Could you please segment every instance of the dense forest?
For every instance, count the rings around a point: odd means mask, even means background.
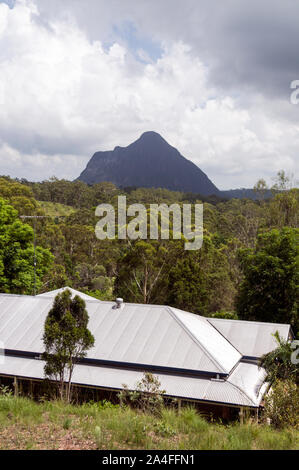
[[[291,322],[294,330],[298,331],[299,190],[294,188],[284,172],[280,172],[273,188],[267,188],[264,181],[260,180],[255,187],[256,200],[245,199],[203,198],[199,195],[176,192],[163,189],[131,188],[119,189],[111,183],[100,183],[89,186],[79,181],[72,182],[55,178],[38,183],[12,179],[4,176],[0,178],[0,292],[23,294],[34,294],[34,225],[36,240],[36,291],[40,293],[68,285],[103,300],[111,300],[118,296],[123,297],[126,302],[166,304],[202,315],[286,323]],[[150,203],[169,204],[204,203],[204,239],[202,250],[185,252],[183,240],[98,240],[95,235],[95,226],[98,220],[95,214],[96,205],[109,202],[117,210],[117,199],[118,195],[126,195],[128,204],[141,203],[149,207]],[[31,219],[34,214],[40,218]],[[269,189],[273,191],[269,199]]]

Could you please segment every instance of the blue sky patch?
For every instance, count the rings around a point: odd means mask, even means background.
[[[148,37],[142,36],[138,31],[136,27],[133,22],[127,21],[118,25],[114,25],[113,30],[114,34],[125,43],[130,51],[134,56],[138,60],[144,63],[148,63],[156,60],[160,58],[162,54],[162,49],[158,42],[152,40]]]
[[[4,3],[6,4],[11,8],[13,8],[15,3],[15,0],[0,0],[0,3]]]

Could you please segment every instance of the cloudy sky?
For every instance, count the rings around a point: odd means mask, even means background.
[[[299,156],[299,106],[290,103],[290,83],[299,78],[299,1],[292,0],[162,0],[0,0],[0,173],[32,180],[42,180],[54,175],[71,179],[77,177],[95,151],[113,149],[116,145],[125,146],[137,139],[143,131],[156,130],[186,157],[198,165],[220,189],[252,187],[261,176],[270,182],[280,168],[297,177]]]

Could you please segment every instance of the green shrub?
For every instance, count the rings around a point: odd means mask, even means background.
[[[122,404],[131,405],[141,410],[142,412],[156,414],[160,414],[164,403],[163,398],[164,390],[161,390],[161,384],[159,380],[156,376],[149,372],[144,372],[142,379],[137,383],[134,391],[128,390],[127,384],[123,384],[123,389],[118,395],[119,398]]]
[[[118,409],[120,406],[118,404],[114,404],[109,401],[105,399],[97,403],[97,407],[99,410],[112,409]]]
[[[174,429],[163,421],[159,421],[155,423],[154,424],[153,426],[155,431],[159,436],[166,437],[171,437],[175,435],[176,433]]]
[[[0,396],[5,397],[11,397],[13,394],[12,390],[9,387],[2,385],[0,387]]]
[[[281,381],[283,380],[277,380],[268,394],[265,399],[265,416],[271,420],[271,423],[274,427],[281,428],[289,426],[299,429],[299,388],[293,381],[289,380]]]
[[[230,311],[221,310],[214,313],[210,314],[210,317],[213,318],[227,319],[238,320],[238,316],[236,312]]]

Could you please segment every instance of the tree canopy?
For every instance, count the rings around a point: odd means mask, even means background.
[[[22,294],[32,294],[34,286],[34,261],[33,230],[29,225],[23,223],[18,217],[17,211],[0,197],[0,289],[2,292]],[[38,289],[42,286],[42,279],[51,266],[53,260],[53,256],[48,249],[36,246],[36,285]]]
[[[280,230],[276,229],[259,234],[256,247],[252,249],[244,249],[240,251],[240,261],[244,279],[240,287],[237,303],[238,314],[242,319],[281,323],[291,323],[296,331],[298,330],[299,259],[299,229],[284,228]]]

